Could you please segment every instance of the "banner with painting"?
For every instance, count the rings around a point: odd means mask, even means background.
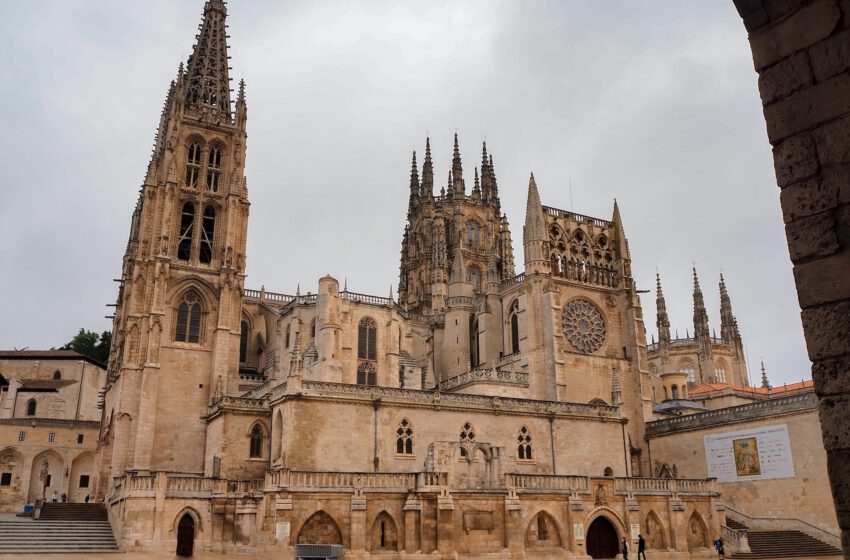
[[[704,441],[708,476],[717,478],[718,482],[731,482],[794,477],[794,467],[789,437],[786,423],[771,426],[704,436]]]

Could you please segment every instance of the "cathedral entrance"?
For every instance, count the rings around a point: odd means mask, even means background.
[[[600,516],[591,523],[587,531],[586,538],[587,553],[594,559],[612,559],[616,557],[619,552],[619,540],[617,532],[612,523],[605,516]]]
[[[195,525],[194,520],[187,512],[180,520],[178,525],[176,554],[179,556],[192,556],[195,533]]]

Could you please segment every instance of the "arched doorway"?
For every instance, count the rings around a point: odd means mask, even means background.
[[[176,554],[179,556],[192,556],[195,534],[195,521],[189,513],[185,513],[180,520],[178,525]]]
[[[385,511],[378,515],[373,524],[372,530],[371,551],[397,551],[399,548],[399,543],[398,532],[395,523],[390,515]]]
[[[708,532],[705,524],[697,512],[694,512],[691,516],[688,525],[687,537],[688,539],[688,550],[692,551],[696,549],[708,547]]]
[[[619,552],[619,539],[617,531],[613,524],[605,516],[600,516],[593,521],[588,528],[586,536],[586,545],[588,555],[595,559],[612,559],[616,557]]]

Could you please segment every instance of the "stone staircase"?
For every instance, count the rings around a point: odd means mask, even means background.
[[[746,530],[751,552],[747,553],[733,553],[730,558],[741,559],[769,559],[834,556],[841,556],[841,550],[800,531],[792,530],[773,531],[759,530],[750,530],[745,524],[727,517],[725,525],[736,530]]]
[[[39,520],[24,518],[0,518],[0,554],[55,553],[91,553],[120,552],[108,521],[105,504],[58,504],[48,503],[43,506]]]

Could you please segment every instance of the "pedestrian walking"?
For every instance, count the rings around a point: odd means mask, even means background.
[[[646,560],[645,552],[646,544],[645,540],[640,533],[638,536],[638,551],[637,560],[641,560],[641,557],[643,557],[643,560]]]
[[[85,500],[84,500],[86,504],[89,503],[90,497],[88,494],[85,496]]]
[[[725,558],[724,542],[722,537],[720,537],[714,541],[714,546],[720,558]]]
[[[67,494],[63,493],[61,496],[61,502],[63,503],[67,503]]]
[[[629,544],[625,537],[623,537],[622,540],[621,545],[621,549],[623,556],[623,560],[628,560],[629,550]]]
[[[53,503],[57,503],[58,499],[58,491],[56,490],[54,490],[52,496],[52,501]]]

